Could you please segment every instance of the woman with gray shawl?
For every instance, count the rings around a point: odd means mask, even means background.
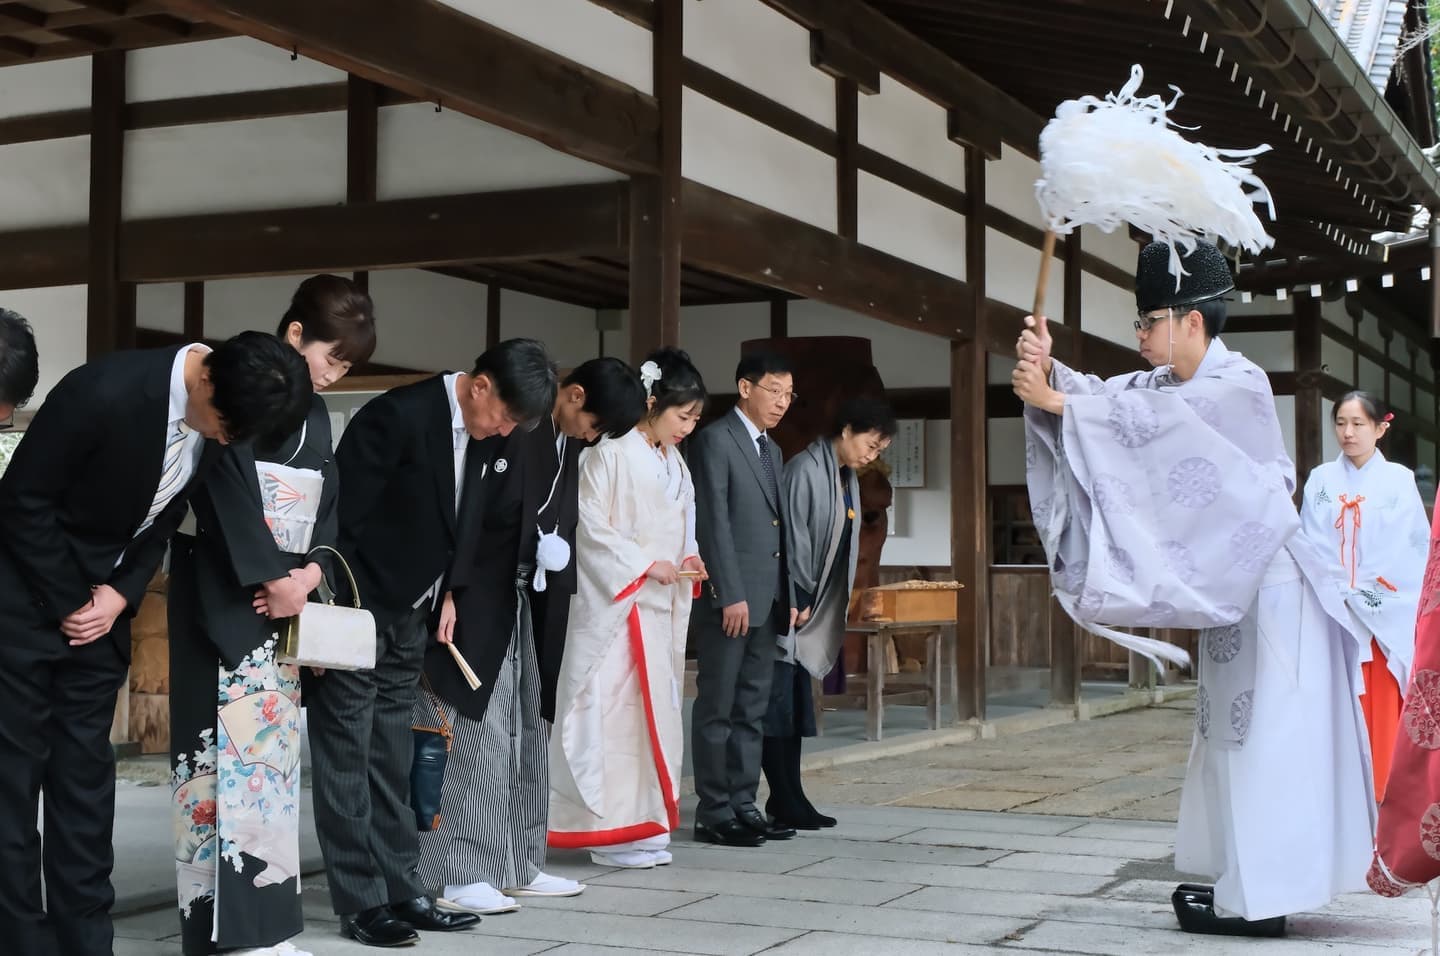
[[[800,771],[801,738],[816,735],[810,676],[822,678],[834,667],[845,635],[850,595],[856,571],[860,500],[856,471],[875,460],[888,445],[897,428],[893,413],[883,401],[856,397],[841,404],[829,436],[823,436],[785,463],[782,482],[788,520],[786,542],[795,606],[800,612],[793,630],[782,636],[764,728],[762,767],[771,793],[765,811],[778,822],[799,829],[815,830],[836,825],[836,819],[819,813],[804,795]]]

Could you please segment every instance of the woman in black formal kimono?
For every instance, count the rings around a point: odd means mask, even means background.
[[[313,547],[336,543],[338,494],[329,415],[318,393],[301,430],[253,445],[230,445],[192,501],[194,528],[173,538],[168,609],[171,666],[170,697],[177,882],[183,953],[201,954],[275,946],[303,929],[299,879],[300,684],[297,666],[276,661],[276,621],[298,614],[321,580],[322,566],[304,557]],[[373,310],[370,298],[347,278],[320,274],[301,283],[276,333],[305,357],[316,393],[370,357],[376,343]],[[272,952],[297,953],[287,945]]]

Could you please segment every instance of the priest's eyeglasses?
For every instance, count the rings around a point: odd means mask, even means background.
[[[1175,309],[1170,307],[1157,314],[1145,313],[1139,313],[1139,318],[1133,322],[1135,331],[1142,334],[1148,334],[1156,324],[1163,320],[1176,318]]]

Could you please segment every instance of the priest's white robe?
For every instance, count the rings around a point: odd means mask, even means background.
[[[550,750],[550,847],[605,847],[666,838],[679,824],[678,801],[684,738],[681,709],[685,644],[694,586],[687,580],[665,586],[645,576],[652,563],[665,559],[679,567],[685,558],[698,554],[695,538],[694,489],[687,466],[674,446],[662,458],[637,430],[620,438],[604,440],[581,456],[576,557],[579,586],[571,607]]]
[[[1182,382],[1166,367],[1100,381],[1055,363],[1051,385],[1067,395],[1062,417],[1027,407],[1027,477],[1035,519],[1051,563],[1058,600],[1082,626],[1202,628],[1195,732],[1182,798],[1176,845],[1176,868],[1214,879],[1216,908],[1256,920],[1321,907],[1337,894],[1364,888],[1374,817],[1367,742],[1357,697],[1360,627],[1300,527],[1293,503],[1294,469],[1285,451],[1266,374],[1216,339],[1193,378]]]
[[[1341,584],[1347,603],[1374,636],[1402,693],[1409,683],[1421,589],[1430,548],[1430,525],[1412,470],[1388,460],[1377,450],[1362,468],[1357,468],[1343,455],[1314,469],[1307,480],[1301,511],[1303,530],[1325,557],[1328,570]],[[1362,662],[1372,659],[1368,641],[1359,656]]]

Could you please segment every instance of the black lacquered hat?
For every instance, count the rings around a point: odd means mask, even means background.
[[[1152,242],[1143,247],[1139,253],[1135,282],[1137,311],[1142,314],[1169,307],[1192,305],[1222,297],[1235,288],[1228,261],[1215,245],[1198,239],[1195,247],[1189,254],[1181,253],[1181,261],[1184,271],[1177,289],[1175,275],[1170,271],[1171,247],[1168,243]]]

